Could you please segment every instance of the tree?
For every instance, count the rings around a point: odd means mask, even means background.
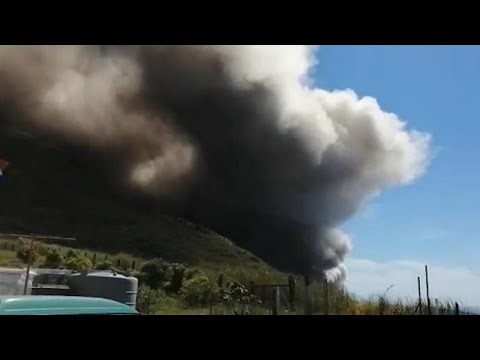
[[[54,269],[56,269],[60,267],[64,260],[63,256],[62,255],[58,250],[54,248],[54,249],[49,248],[47,251],[43,267]]]

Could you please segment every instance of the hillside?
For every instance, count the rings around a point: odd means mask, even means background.
[[[0,127],[0,158],[8,159],[12,164],[3,180],[0,190],[0,232],[33,233],[77,237],[77,247],[115,252],[124,251],[148,258],[161,257],[169,261],[185,262],[193,265],[201,263],[212,263],[219,267],[223,264],[262,267],[267,267],[261,260],[247,251],[240,248],[224,237],[204,227],[176,217],[166,215],[144,199],[129,198],[120,186],[112,186],[110,181],[105,181],[102,169],[97,167],[94,157],[85,157],[85,149],[82,149],[82,157],[76,156],[77,149],[18,129],[10,129],[3,123]]]

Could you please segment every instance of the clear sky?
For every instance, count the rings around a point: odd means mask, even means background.
[[[432,134],[434,157],[425,175],[410,186],[386,190],[360,213],[345,225],[344,229],[353,237],[354,248],[347,262],[349,269],[348,287],[361,295],[383,292],[390,284],[394,284],[393,295],[410,296],[416,293],[416,275],[422,275],[422,264],[430,264],[433,296],[457,298],[469,305],[480,306],[480,243],[477,238],[480,228],[480,170],[479,166],[480,144],[480,46],[412,46],[321,46],[318,51],[318,63],[314,75],[317,86],[329,90],[350,88],[360,96],[374,96],[384,111],[396,113],[410,128]]]

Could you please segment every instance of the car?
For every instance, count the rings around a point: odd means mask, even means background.
[[[88,297],[64,296],[30,296],[0,296],[0,315],[137,315],[139,314],[133,307],[108,299]]]

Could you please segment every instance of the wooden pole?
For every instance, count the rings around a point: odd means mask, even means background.
[[[280,295],[278,287],[274,287],[272,293],[272,315],[278,315],[279,307],[279,295]]]
[[[421,288],[421,282],[420,277],[417,278],[418,282],[418,290],[419,302],[418,306],[419,308],[419,312],[421,316],[422,314],[422,305]]]
[[[280,290],[281,292],[280,287],[276,287],[275,290],[276,299],[275,297],[277,313],[277,315],[280,309],[281,303],[280,294],[281,296]]]
[[[426,283],[427,301],[427,307],[428,315],[431,315],[431,306],[429,294],[429,284],[428,271],[428,267],[429,266],[425,265]]]
[[[150,291],[152,290],[148,290],[147,295],[147,297],[146,312],[148,316],[150,313]]]
[[[295,311],[294,305],[295,297],[295,280],[293,275],[290,275],[288,279],[289,285],[289,300],[290,310],[291,312]]]
[[[304,311],[304,315],[310,315],[310,297],[309,292],[310,280],[308,275],[305,275],[304,279],[305,281],[305,294]]]
[[[25,281],[24,290],[23,295],[27,295],[28,288],[29,274],[30,276],[31,260],[34,242],[34,238],[32,237],[28,246],[27,250],[28,252],[27,269]]]
[[[210,297],[209,302],[210,302],[209,306],[210,304],[209,309],[209,314],[210,316],[213,315],[213,294],[211,294]]]

